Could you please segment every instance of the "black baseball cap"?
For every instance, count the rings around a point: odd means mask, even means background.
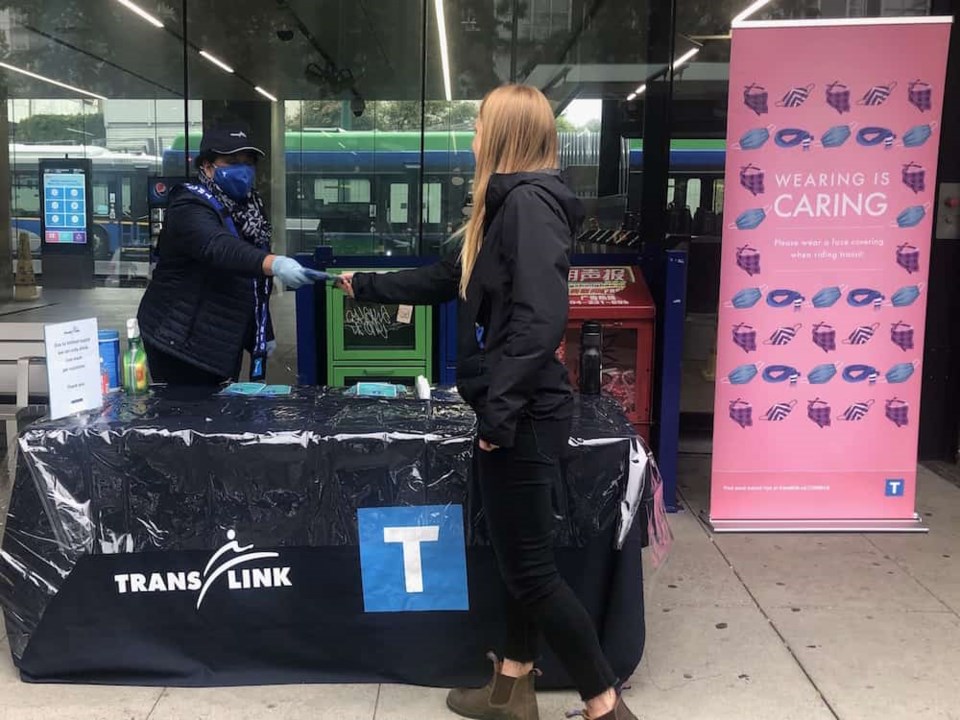
[[[253,143],[249,126],[240,122],[217,124],[206,129],[201,140],[200,151],[195,161],[196,165],[217,155],[229,155],[244,151],[251,152],[261,157],[265,157],[265,153]]]

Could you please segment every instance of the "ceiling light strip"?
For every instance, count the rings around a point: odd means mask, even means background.
[[[452,92],[449,53],[445,16],[443,0],[435,0],[435,7],[437,19],[442,69],[445,97],[446,101],[452,102]]]
[[[130,10],[151,24],[158,28],[163,28],[164,26],[163,22],[134,3],[130,0],[116,0],[122,5]]]
[[[255,86],[254,88],[256,92],[273,102],[278,102],[278,98],[266,90],[259,86]]]
[[[56,80],[9,64],[4,62],[0,62],[0,67],[65,89],[75,92],[100,100],[107,101],[106,97]]]
[[[226,72],[232,74],[235,72],[233,68],[222,61],[205,50],[200,50],[199,54],[207,60],[220,68]]]

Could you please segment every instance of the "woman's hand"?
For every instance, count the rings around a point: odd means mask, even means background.
[[[352,283],[353,272],[347,272],[338,276],[335,282],[336,287],[340,289],[350,298],[355,299],[355,295]]]
[[[492,452],[498,449],[500,447],[482,439],[479,439],[479,448],[485,452]]]

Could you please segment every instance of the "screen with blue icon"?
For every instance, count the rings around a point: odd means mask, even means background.
[[[87,220],[86,174],[82,168],[46,168],[43,174],[43,191],[45,242],[51,244],[84,244],[88,243]]]

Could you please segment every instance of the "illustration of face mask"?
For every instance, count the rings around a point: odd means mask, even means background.
[[[755,378],[759,371],[755,364],[746,364],[738,367],[728,375],[728,379],[731,384],[738,385],[743,385],[748,383]]]
[[[922,112],[929,112],[932,108],[932,88],[930,84],[923,81],[918,80],[910,83],[908,89],[908,101],[919,110]]]
[[[805,103],[814,87],[814,83],[810,85],[792,88],[784,96],[777,104],[779,107],[794,108],[799,107]]]
[[[765,220],[766,216],[764,209],[757,208],[745,211],[738,216],[735,224],[737,229],[742,230],[752,230],[757,228]]]
[[[762,291],[758,288],[747,288],[736,293],[732,300],[733,307],[739,309],[747,309],[752,307],[762,298]]]
[[[920,165],[913,162],[904,165],[902,171],[902,182],[916,194],[926,191],[925,179],[926,175],[924,168]]]
[[[818,398],[808,403],[808,417],[822,429],[822,428],[831,426],[831,406],[826,402]]]
[[[808,381],[812,384],[824,384],[829,382],[837,374],[837,367],[833,364],[824,364],[816,367],[808,374]]]
[[[847,85],[839,82],[835,82],[828,85],[826,89],[826,98],[827,104],[841,114],[851,112],[850,97],[850,91]]]
[[[896,291],[891,298],[891,303],[896,307],[904,307],[912,305],[920,296],[920,290],[919,286],[914,285],[912,286],[906,286]]]
[[[752,326],[741,323],[733,327],[732,336],[735,344],[746,352],[757,351],[756,335],[756,331]]]
[[[914,373],[915,369],[913,363],[900,363],[890,368],[887,372],[885,376],[888,383],[896,384],[903,383],[910,379]]]
[[[815,294],[812,299],[812,304],[817,308],[828,308],[833,306],[840,298],[842,294],[841,289],[835,286],[824,288]]]
[[[892,82],[887,85],[877,85],[867,91],[858,104],[875,107],[882,105],[889,97],[896,86],[897,82]]]
[[[885,414],[888,419],[899,427],[906,427],[909,423],[909,404],[896,398],[887,401]]]
[[[858,422],[865,418],[874,403],[873,399],[865,402],[860,402],[850,405],[840,418],[841,420],[849,422]]]
[[[854,331],[852,331],[845,342],[846,344],[863,345],[870,341],[873,337],[880,324],[876,324],[870,325],[858,326]]]
[[[920,271],[920,252],[918,248],[907,243],[897,247],[896,256],[897,264],[911,274]]]
[[[797,401],[795,400],[790,402],[778,403],[770,407],[764,416],[764,420],[774,422],[780,422],[788,417],[796,405]]]
[[[753,426],[752,411],[752,405],[745,401],[738,399],[730,402],[730,418],[742,428]]]
[[[768,128],[757,128],[748,131],[740,138],[740,147],[744,150],[760,149],[770,138],[770,134]]]
[[[905,146],[910,148],[922,146],[928,141],[932,134],[932,127],[928,124],[915,126],[905,133],[903,140]]]
[[[794,326],[787,326],[781,327],[774,331],[765,343],[776,346],[784,346],[789,344],[796,336],[802,326],[798,324]]]
[[[911,228],[916,226],[926,217],[926,211],[923,205],[916,205],[905,209],[897,217],[897,225],[901,228]]]
[[[891,341],[902,350],[905,352],[914,348],[914,328],[909,324],[899,321],[891,327]]]
[[[851,136],[852,132],[849,126],[845,125],[840,125],[831,128],[822,136],[821,141],[822,145],[826,148],[835,148],[844,145]]]
[[[755,249],[748,245],[736,249],[736,262],[737,266],[744,270],[748,275],[752,276],[760,273],[760,253]]]
[[[768,92],[761,86],[755,84],[751,84],[744,89],[744,104],[758,115],[760,115],[768,113]]]

